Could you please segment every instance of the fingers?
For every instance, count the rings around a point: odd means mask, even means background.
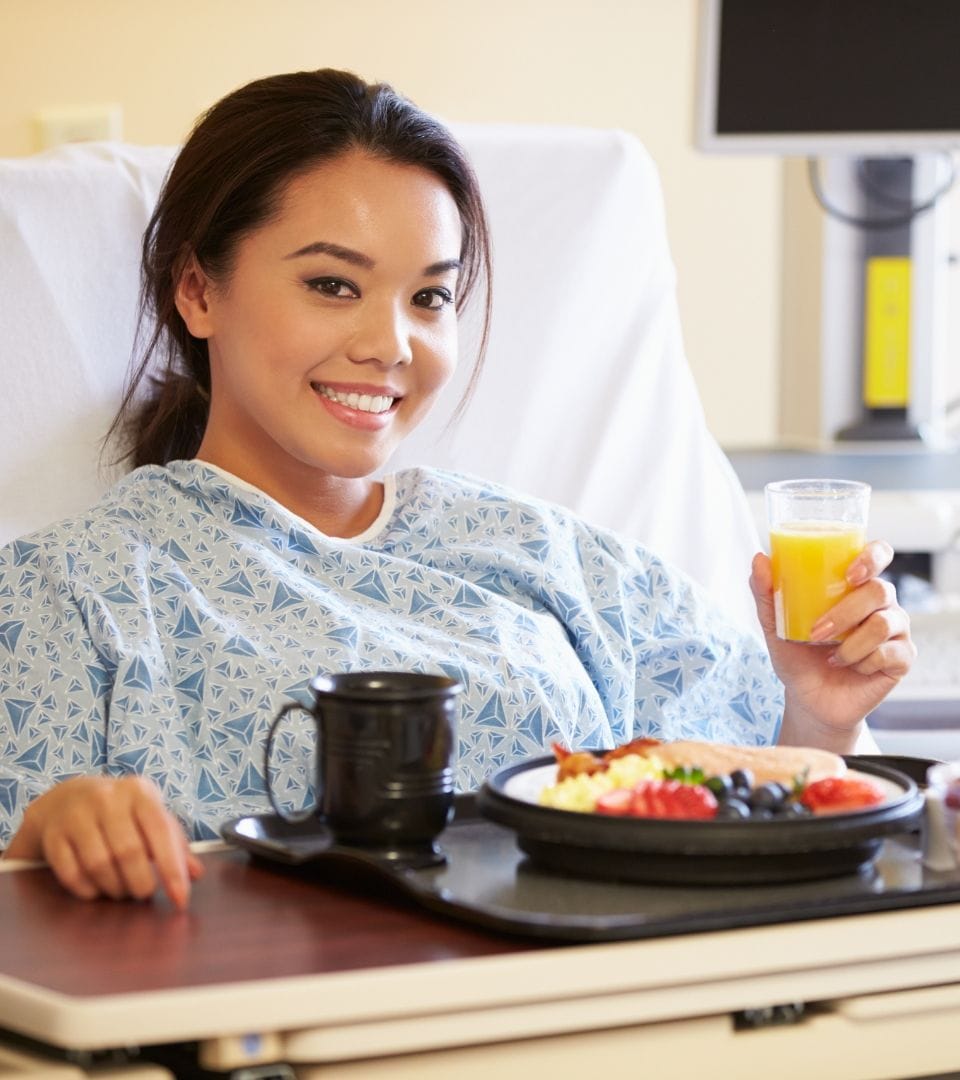
[[[876,612],[897,608],[896,591],[892,584],[881,578],[872,578],[848,593],[815,623],[811,632],[811,642],[828,641],[838,638],[845,638]]]
[[[187,839],[175,818],[165,808],[156,785],[140,776],[120,777],[77,777],[59,784],[31,804],[24,819],[22,844],[26,853],[35,845],[35,853],[43,856],[64,888],[80,898],[92,899],[98,896],[146,899],[155,893],[158,880],[176,907],[185,908],[190,892],[190,883],[202,875],[202,865],[190,851]],[[17,849],[18,837],[14,837],[10,849]]]
[[[99,895],[121,898],[126,892],[122,878],[114,862],[108,840],[100,826],[100,817],[106,807],[103,799],[108,786],[100,778],[80,778],[60,784],[36,802],[32,817],[40,818],[39,841],[42,854],[58,879],[67,890],[84,899],[91,899]]]
[[[916,648],[909,635],[909,615],[897,606],[875,612],[849,633],[827,660],[832,666],[853,668],[862,674],[867,675],[882,672],[898,679],[908,672],[916,656]]]
[[[916,656],[916,648],[911,639],[909,615],[896,603],[896,592],[891,584],[880,579],[871,579],[837,604],[816,626],[814,637],[823,640],[835,635],[843,639],[827,660],[834,667],[850,667],[865,675],[882,673],[898,679],[908,672]]]
[[[146,842],[148,851],[164,889],[171,901],[181,910],[185,908],[189,899],[191,875],[189,867],[190,860],[195,858],[190,854],[186,838],[179,825],[151,793],[138,800],[135,806],[136,819]]]
[[[759,621],[765,633],[772,633],[775,629],[776,620],[773,596],[773,583],[771,565],[769,557],[761,553],[754,555],[751,569],[750,586],[754,596]]]
[[[121,895],[143,900],[152,896],[157,886],[157,879],[150,858],[149,849],[142,831],[137,822],[127,815],[114,814],[106,817],[102,825],[109,849],[123,886]]]
[[[95,822],[91,827],[80,830],[72,830],[70,835],[64,838],[70,845],[82,873],[96,886],[98,893],[119,900],[128,894],[125,884],[116,864],[105,833]]]
[[[82,899],[92,900],[101,894],[97,885],[83,869],[69,841],[63,835],[52,835],[43,839],[42,848],[43,857],[62,886],[74,895]]]
[[[752,558],[750,584],[755,596],[766,594],[772,592],[772,573],[770,557],[762,553],[758,553]]]
[[[917,654],[917,650],[911,640],[892,640],[884,643],[868,655],[863,661],[849,665],[857,672],[866,676],[880,674],[899,680],[908,673]]]
[[[875,540],[867,543],[865,547],[850,564],[846,572],[847,581],[852,585],[859,585],[868,580],[879,576],[890,564],[894,556],[893,548],[888,542],[881,540]]]

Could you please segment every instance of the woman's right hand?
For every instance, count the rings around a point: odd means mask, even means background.
[[[28,805],[21,826],[4,854],[7,858],[44,859],[65,889],[84,900],[99,897],[148,899],[160,884],[176,908],[186,908],[192,882],[202,874],[202,864],[190,850],[181,825],[164,806],[160,791],[152,781],[133,775],[124,777],[82,776],[63,781]]]

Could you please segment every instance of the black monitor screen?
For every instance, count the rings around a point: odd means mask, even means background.
[[[720,136],[805,133],[960,132],[960,0],[722,0],[716,67],[714,134]]]

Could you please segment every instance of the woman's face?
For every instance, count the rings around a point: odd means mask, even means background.
[[[193,334],[207,339],[211,366],[211,412],[200,455],[241,476],[275,474],[362,477],[374,472],[423,418],[455,368],[457,353],[456,292],[462,231],[456,205],[441,180],[421,168],[381,160],[359,151],[351,151],[294,179],[284,191],[277,216],[240,241],[228,281],[212,283],[195,264],[186,270],[178,291],[178,306]]]

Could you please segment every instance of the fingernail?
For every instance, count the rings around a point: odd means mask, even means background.
[[[827,663],[831,666],[835,667],[842,666],[843,662],[836,651],[827,656]]]
[[[858,585],[867,579],[868,575],[867,568],[860,563],[854,563],[848,570],[846,574],[846,580],[852,585]]]
[[[810,636],[811,641],[820,641],[829,638],[833,634],[835,627],[834,621],[827,619],[822,619],[813,625]]]

